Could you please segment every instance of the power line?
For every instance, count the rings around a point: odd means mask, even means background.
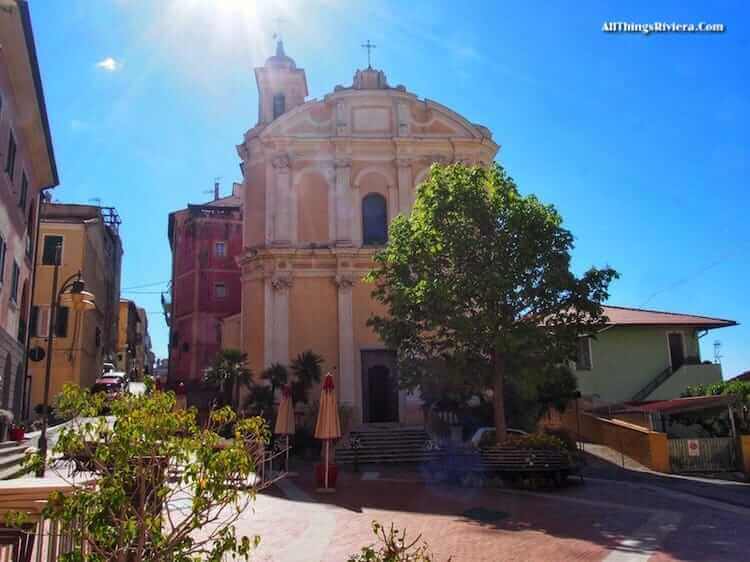
[[[638,306],[642,307],[649,303],[655,297],[663,293],[685,284],[691,281],[706,272],[724,263],[743,251],[745,245],[750,241],[743,241],[734,249],[726,252],[717,259],[696,270],[691,274],[678,280],[667,286],[654,292],[644,301]]]
[[[169,282],[169,280],[165,280],[167,281],[156,282],[139,285],[122,288],[121,291],[125,291],[133,289],[137,289],[155,286],[165,284]]]
[[[138,294],[142,295],[153,294],[161,294],[165,291],[150,291],[128,290],[121,290],[121,292],[138,295]]]

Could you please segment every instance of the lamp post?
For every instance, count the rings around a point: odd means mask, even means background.
[[[57,314],[63,294],[68,297],[74,311],[83,311],[95,307],[93,294],[85,290],[85,285],[80,271],[67,278],[58,290],[59,267],[61,263],[62,245],[58,244],[55,250],[55,255],[49,315],[45,375],[44,390],[42,408],[42,426],[38,444],[41,463],[36,472],[36,477],[44,477],[48,450],[47,430],[48,424],[49,396],[51,377],[51,368],[53,348],[53,340],[55,332]]]

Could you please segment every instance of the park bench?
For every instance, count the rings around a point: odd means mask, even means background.
[[[445,450],[440,458],[429,466],[428,470],[433,473],[447,473],[451,479],[463,482],[481,480],[486,477],[496,476],[513,483],[542,481],[553,484],[558,487],[564,485],[571,474],[578,474],[582,482],[581,466],[575,454],[556,449],[528,449],[504,446],[492,446],[479,449]]]

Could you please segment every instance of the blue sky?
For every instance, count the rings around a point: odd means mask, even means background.
[[[743,325],[710,333],[703,341],[703,357],[712,358],[714,340],[721,340],[725,378],[750,368],[750,259],[748,164],[750,157],[750,101],[748,9],[739,2],[576,2],[528,2],[398,2],[203,0],[33,0],[31,10],[61,181],[56,200],[85,203],[95,197],[120,211],[125,252],[122,287],[154,285],[123,293],[148,309],[156,355],[166,356],[167,328],[159,313],[159,294],[171,274],[166,218],[170,211],[207,199],[214,177],[220,177],[224,193],[240,175],[235,147],[257,120],[257,93],[251,68],[262,64],[273,48],[272,32],[282,29],[288,54],[306,71],[311,97],[322,97],[337,84],[349,84],[356,68],[367,65],[360,43],[374,41],[373,65],[385,71],[390,83],[449,106],[473,121],[489,126],[501,148],[498,158],[524,190],[558,206],[576,239],[575,268],[609,264],[623,275],[612,287],[611,303],[731,318]],[[601,32],[604,21],[722,23],[728,28],[723,34],[611,34]]]

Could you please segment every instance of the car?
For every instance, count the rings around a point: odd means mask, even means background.
[[[96,380],[91,390],[92,394],[102,393],[106,393],[106,398],[110,400],[114,399],[123,394],[125,390],[125,383],[118,378],[112,377],[103,377]]]
[[[113,363],[109,362],[104,362],[102,368],[102,376],[104,376],[108,374],[109,373],[114,372],[116,367]]]
[[[112,371],[106,373],[101,376],[101,378],[108,378],[117,379],[121,382],[123,386],[127,386],[127,384],[130,380],[126,372]]]
[[[481,427],[476,431],[470,440],[470,443],[476,448],[480,448],[489,446],[495,443],[495,439],[496,431],[495,427]],[[511,436],[525,436],[529,433],[520,429],[510,428],[506,428],[506,435]]]

